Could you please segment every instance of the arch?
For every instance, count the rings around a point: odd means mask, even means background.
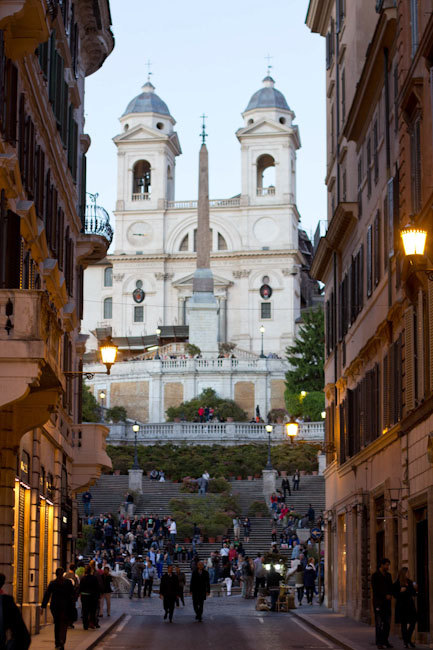
[[[228,250],[227,243],[223,235],[219,232],[218,231],[217,240],[217,246],[218,250]]]
[[[181,242],[179,247],[179,251],[188,251],[189,249],[189,233],[187,233],[183,238]]]
[[[173,173],[171,165],[168,165],[167,168],[167,178],[168,180],[172,180],[173,178]]]
[[[112,297],[108,297],[104,299],[103,306],[103,318],[106,320],[111,320],[112,318]]]
[[[110,266],[104,269],[104,287],[112,287],[113,285],[113,268],[114,267]]]
[[[227,244],[227,250],[241,250],[242,244],[240,235],[236,228],[230,222],[230,211],[223,217],[212,214],[210,215],[211,227],[217,229],[223,236]],[[178,222],[176,226],[171,230],[167,243],[167,252],[174,253],[179,251],[180,244],[187,233],[192,236],[193,230],[197,223],[197,217],[193,215],[189,216]]]
[[[257,172],[257,194],[266,193],[275,193],[275,160],[270,154],[263,154],[256,160]],[[274,192],[268,192],[272,188]]]
[[[151,167],[150,163],[146,160],[139,160],[134,164],[133,171],[133,188],[132,190],[133,194],[151,194]]]

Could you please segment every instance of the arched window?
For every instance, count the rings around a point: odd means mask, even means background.
[[[113,271],[112,267],[106,267],[104,270],[104,287],[112,287],[113,283]]]
[[[188,251],[189,249],[189,234],[186,234],[182,240],[179,249],[179,251]]]
[[[108,319],[106,320],[112,319],[112,299],[113,298],[109,297],[104,299],[103,307],[104,319]]]
[[[227,244],[225,239],[222,234],[218,232],[218,238],[217,242],[218,246],[218,250],[227,250]]]
[[[168,164],[167,171],[167,177],[170,181],[171,180],[173,179],[173,175],[171,166],[169,165]]]
[[[149,195],[151,192],[151,167],[149,162],[145,160],[141,160],[136,162],[133,168],[133,195]]]
[[[275,160],[270,154],[262,154],[257,160],[257,195],[260,196],[264,195],[275,194]]]

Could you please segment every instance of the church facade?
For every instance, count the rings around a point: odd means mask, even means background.
[[[146,376],[149,406],[132,415],[144,421],[163,421],[167,406],[194,397],[199,386],[213,385],[223,396],[238,399],[233,372],[239,381],[248,384],[247,398],[239,400],[251,415],[255,405],[262,401],[262,413],[272,405],[284,408],[285,348],[293,342],[302,309],[319,299],[316,286],[308,278],[311,244],[299,225],[300,218],[296,205],[296,153],[300,146],[300,138],[292,110],[270,76],[266,76],[261,89],[254,93],[242,115],[245,124],[236,132],[240,145],[242,176],[240,195],[209,201],[211,248],[210,257],[217,303],[218,341],[235,344],[235,358],[230,361],[229,381],[215,366],[211,377],[197,378],[198,364],[204,369],[205,359],[193,364],[194,382],[185,375],[186,365],[179,342],[188,340],[189,304],[192,296],[197,244],[197,201],[175,201],[175,159],[182,153],[174,118],[149,81],[144,85],[141,93],[130,102],[120,119],[121,133],[114,138],[118,156],[115,250],[100,263],[86,271],[84,294],[85,304],[83,330],[89,334],[88,350],[97,350],[97,339],[110,332],[125,360],[113,368],[111,378],[94,380],[96,390],[103,385],[108,406],[129,401],[125,385],[116,398],[110,386],[134,377],[133,385],[152,370],[159,378]],[[165,398],[165,383],[177,384],[177,388],[168,391],[170,398]],[[158,358],[147,351],[160,344]],[[247,376],[238,366],[249,363]],[[273,363],[266,363],[270,354]]]

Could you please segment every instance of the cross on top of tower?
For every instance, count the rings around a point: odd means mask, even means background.
[[[206,137],[208,137],[208,133],[207,135],[206,130],[205,120],[207,117],[204,113],[201,117],[202,121],[203,119],[202,126],[202,131],[200,135],[202,139],[202,144],[205,144],[206,142]]]
[[[273,58],[273,57],[268,54],[268,55],[264,57],[267,62],[267,76],[270,76],[270,73],[273,66],[272,66],[270,62]]]
[[[150,82],[151,75],[153,74],[151,70],[151,67],[152,63],[149,58],[145,65],[146,66],[148,70],[147,75],[147,81]]]

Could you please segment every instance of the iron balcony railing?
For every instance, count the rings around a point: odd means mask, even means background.
[[[96,200],[91,203],[86,205],[85,221],[84,228],[84,233],[90,235],[98,235],[106,238],[109,244],[111,244],[113,237],[113,230],[110,223],[108,212],[102,207],[97,205]]]

